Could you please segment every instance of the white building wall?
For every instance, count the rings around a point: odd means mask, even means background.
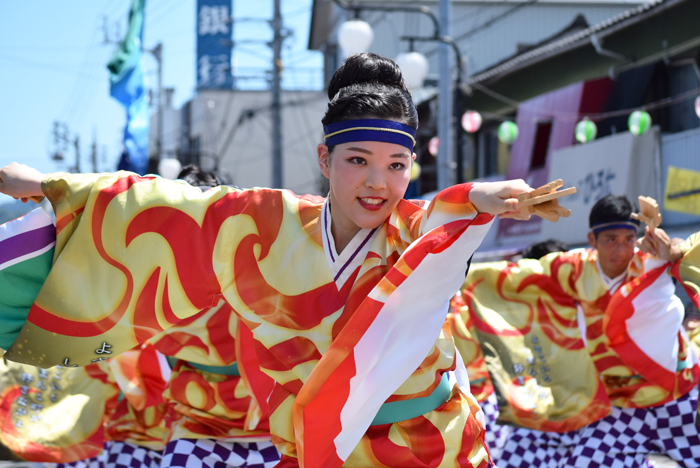
[[[192,101],[190,137],[199,137],[201,153],[200,166],[209,170],[215,167],[216,158],[220,158],[219,169],[230,181],[241,187],[270,187],[272,182],[272,146],[271,97],[269,91],[202,91]],[[317,163],[316,147],[322,140],[322,128],[321,121],[327,105],[326,92],[294,91],[284,91],[282,95],[283,187],[300,194],[312,193],[319,194],[318,181],[321,176]],[[247,112],[253,112],[252,116],[241,118]]]

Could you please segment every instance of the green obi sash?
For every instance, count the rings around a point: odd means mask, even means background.
[[[185,361],[191,366],[199,370],[215,374],[225,375],[232,376],[240,376],[237,363],[227,366],[213,366],[200,364],[189,361]],[[171,368],[173,368],[178,360],[179,359],[171,356],[165,356]]]
[[[372,422],[372,425],[378,425],[394,423],[410,419],[431,412],[446,402],[451,397],[451,389],[448,378],[447,372],[443,373],[441,381],[431,394],[425,397],[411,399],[386,403],[383,404]]]

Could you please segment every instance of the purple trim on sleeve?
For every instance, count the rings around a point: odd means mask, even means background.
[[[42,249],[55,242],[55,227],[52,225],[48,225],[41,228],[19,234],[0,242],[0,265],[4,263]]]

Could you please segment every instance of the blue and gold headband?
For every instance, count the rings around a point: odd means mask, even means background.
[[[599,224],[591,226],[591,231],[595,234],[605,231],[615,229],[632,229],[637,231],[640,225],[640,220],[629,219],[631,220],[623,221],[623,220],[604,223]]]
[[[365,141],[374,141],[392,143],[398,144],[407,148],[412,152],[416,143],[415,136],[417,131],[409,126],[392,120],[376,119],[357,119],[338,122],[324,126],[324,141],[327,146],[334,146],[343,143]]]

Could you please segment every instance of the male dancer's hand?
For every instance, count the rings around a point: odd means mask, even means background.
[[[645,228],[645,236],[638,240],[637,246],[643,251],[653,256],[666,261],[675,262],[680,259],[683,255],[678,246],[679,243],[677,239],[671,239],[664,230],[657,228],[653,231],[650,231],[648,225]]]
[[[38,202],[43,196],[41,185],[44,175],[37,170],[23,164],[14,162],[0,169],[0,192],[10,196],[16,199],[21,199],[25,203],[30,199]]]

